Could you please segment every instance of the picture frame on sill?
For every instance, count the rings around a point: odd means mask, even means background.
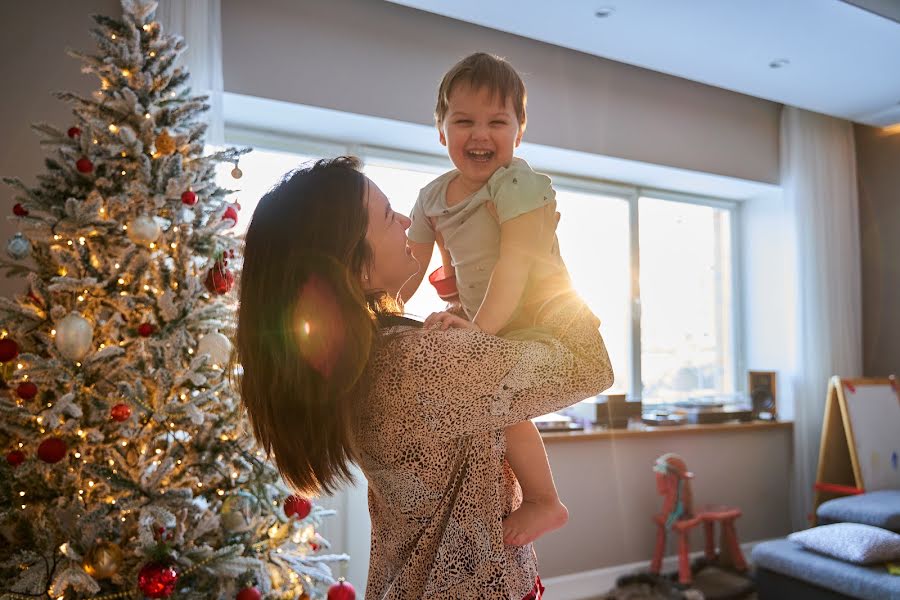
[[[777,421],[777,371],[748,371],[748,385],[747,389],[751,402],[753,414],[755,419]]]

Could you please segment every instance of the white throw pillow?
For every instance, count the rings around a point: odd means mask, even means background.
[[[808,549],[849,562],[862,565],[900,560],[900,534],[869,525],[854,523],[838,523],[817,527],[790,534],[788,538]]]

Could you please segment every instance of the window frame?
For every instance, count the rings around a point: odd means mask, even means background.
[[[746,392],[746,381],[738,375],[744,372],[746,350],[744,325],[742,236],[743,232],[740,201],[696,194],[688,194],[655,187],[636,186],[623,182],[591,178],[550,169],[541,169],[541,164],[536,161],[533,166],[551,176],[556,187],[577,192],[620,198],[628,203],[631,289],[630,311],[629,368],[630,400],[643,400],[643,385],[641,377],[641,295],[640,288],[639,199],[643,197],[710,207],[728,211],[731,228],[731,286],[732,302],[731,321],[732,337],[730,350],[733,358],[726,367],[734,383],[734,393]],[[227,145],[258,147],[275,151],[320,156],[356,155],[364,162],[374,159],[383,164],[398,166],[416,164],[432,167],[452,167],[446,156],[381,145],[345,143],[310,137],[284,134],[266,129],[259,129],[225,122],[225,141]]]

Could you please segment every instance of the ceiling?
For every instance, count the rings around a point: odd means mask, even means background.
[[[567,48],[761,98],[875,126],[900,124],[900,8],[896,0],[693,0],[678,2],[655,0],[389,0],[395,3]],[[600,19],[594,14],[605,8],[613,8],[611,15]],[[769,64],[782,59],[790,62],[774,69]]]

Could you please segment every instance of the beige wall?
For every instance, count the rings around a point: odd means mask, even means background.
[[[728,504],[740,507],[744,514],[737,522],[737,532],[741,543],[783,536],[791,530],[788,510],[789,476],[792,467],[792,438],[790,429],[772,430],[707,432],[692,434],[675,430],[646,436],[611,439],[565,441],[546,440],[546,445],[560,497],[570,510],[570,520],[566,527],[539,540],[536,547],[542,577],[551,577],[635,562],[649,561],[653,554],[656,529],[650,518],[659,511],[661,505],[651,468],[656,458],[667,451],[682,454],[695,477],[692,484],[695,504]],[[702,533],[692,535],[693,551],[702,549]],[[674,554],[676,546],[670,543],[669,553]]]
[[[863,323],[864,372],[867,376],[900,375],[900,269],[900,130],[891,134],[881,129],[858,125],[855,128],[859,187],[861,240],[862,246]]]
[[[65,54],[66,48],[89,50],[94,48],[88,30],[93,23],[89,14],[121,15],[119,4],[116,0],[80,0],[76,2],[60,2],[56,0],[0,1],[0,22],[5,25],[0,41],[0,81],[4,83],[0,104],[0,176],[20,176],[27,184],[34,184],[38,173],[42,172],[44,156],[37,137],[30,128],[32,122],[46,121],[65,129],[71,121],[69,106],[50,96],[53,91],[71,91],[88,94],[96,87],[94,78],[81,74],[79,61]],[[5,255],[6,242],[16,230],[15,224],[7,221],[6,216],[12,214],[13,192],[7,185],[0,184],[0,251]],[[21,291],[21,281],[0,277],[0,295],[8,296]]]
[[[506,56],[523,75],[529,90],[529,120],[526,138],[529,142],[772,183],[778,182],[778,104],[611,61],[381,1],[361,0],[222,0],[224,77],[226,91],[430,125],[437,85],[443,72],[456,60],[478,49]]]

